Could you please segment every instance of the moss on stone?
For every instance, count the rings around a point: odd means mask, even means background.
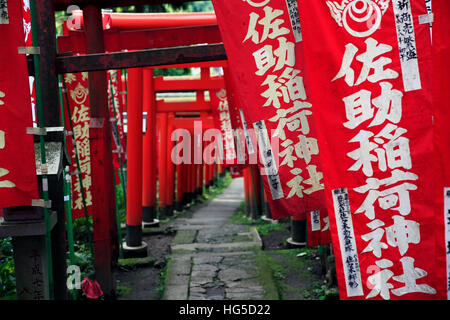
[[[130,267],[128,268],[143,267],[152,266],[156,263],[157,259],[152,257],[146,257],[142,258],[135,258],[119,259],[118,264],[119,267]]]
[[[264,289],[264,298],[268,300],[279,300],[279,294],[278,289],[274,280],[272,270],[270,266],[271,265],[270,258],[260,251],[257,251],[257,258],[256,260],[258,268],[258,278],[260,282]]]
[[[247,234],[235,234],[237,235],[233,235],[232,241],[233,243],[240,242],[248,242],[252,241],[252,237]]]
[[[116,288],[116,294],[121,297],[127,296],[131,291],[132,290],[131,288],[124,285],[117,285]]]
[[[169,275],[168,274],[169,268],[171,263],[173,263],[171,258],[169,258],[164,266],[161,270],[159,275],[157,289],[157,293],[155,297],[154,296],[155,300],[162,300],[163,298],[165,289]]]

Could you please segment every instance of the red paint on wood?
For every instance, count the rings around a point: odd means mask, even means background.
[[[173,118],[174,120],[174,113],[169,113],[168,116],[167,140],[166,160],[167,166],[167,175],[166,198],[166,206],[172,206],[174,202],[174,192],[175,184],[174,180],[175,176],[175,168],[174,163],[172,160],[172,151],[174,147],[174,141],[172,141],[172,133],[174,129]]]
[[[159,187],[158,192],[159,196],[158,203],[159,208],[164,208],[166,205],[166,199],[167,177],[167,150],[166,152],[167,144],[167,131],[168,113],[162,113],[158,115],[159,120],[158,129],[158,135],[159,139],[158,143],[159,147],[158,172]]]
[[[106,71],[89,72],[89,96],[91,117],[103,125],[90,128],[90,141],[92,172],[93,239],[94,245],[94,262],[96,273],[96,278],[107,298],[114,296],[115,285],[112,276],[112,266],[118,256],[118,245],[114,190],[114,172],[111,141],[111,132],[107,96]],[[103,52],[103,34],[101,22],[101,13],[99,8],[88,5],[83,9],[86,24],[85,28],[88,51],[93,54]]]
[[[153,83],[153,69],[144,69],[143,74],[143,108],[144,112],[147,112],[147,129],[143,139],[143,186],[142,205],[145,207],[156,207],[156,186],[157,150],[156,121],[156,110],[155,95]]]
[[[128,121],[127,144],[127,225],[132,226],[140,226],[142,223],[142,163],[143,159],[142,150],[143,141],[142,136],[142,113],[143,109],[142,102],[142,84],[143,72],[141,68],[129,69],[128,94],[128,104],[127,123]]]

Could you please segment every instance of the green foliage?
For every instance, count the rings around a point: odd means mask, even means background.
[[[222,193],[224,189],[225,189],[229,186],[232,181],[231,175],[227,171],[225,175],[223,178],[219,178],[216,180],[216,184],[210,187],[204,194],[204,200],[208,200],[212,199],[218,195],[218,194]]]
[[[81,279],[83,279],[93,272],[94,272],[93,261],[93,257],[89,249],[88,244],[78,244],[74,243],[75,249],[75,265],[79,266],[80,267],[81,275]],[[70,264],[69,260],[67,263]]]
[[[62,29],[63,22],[66,18],[65,16],[67,15],[65,11],[55,11],[55,21],[56,35],[58,36],[62,36],[63,34],[63,27]]]
[[[136,270],[136,268],[141,267],[150,267],[155,265],[157,261],[157,259],[153,257],[145,257],[143,258],[133,258],[119,259],[118,264],[119,267],[123,269],[130,270]]]
[[[81,278],[83,279],[87,276],[94,271],[93,260],[94,259],[90,248],[91,245],[89,237],[89,232],[92,236],[92,217],[89,217],[89,225],[84,218],[77,219],[73,221],[74,244],[75,258],[75,265],[79,266],[81,271]]]
[[[258,249],[255,252],[257,256],[257,260],[256,261],[258,269],[258,278],[264,289],[264,298],[267,300],[279,300],[280,296],[279,295],[279,290],[274,280],[274,277],[269,263],[268,262],[268,256],[264,254]]]
[[[88,244],[90,240],[89,239],[89,232],[92,236],[92,227],[93,223],[91,215],[89,218],[88,216],[89,223],[86,221],[85,217],[73,220],[74,240],[76,244]]]
[[[132,290],[131,288],[124,285],[117,285],[116,288],[116,294],[120,297],[126,296],[126,295],[130,294]]]
[[[318,288],[317,288],[313,291],[319,296],[319,300],[325,300],[326,297],[325,294],[327,286],[324,284],[321,285],[317,284]]]
[[[274,231],[280,231],[287,230],[286,226],[281,224],[275,224],[267,222],[256,226],[258,233],[262,236],[268,235],[270,233]]]
[[[143,5],[135,6],[119,7],[114,9],[115,12],[139,12],[143,13],[156,12],[211,12],[214,10],[211,0],[207,1],[199,1],[187,2],[179,4],[163,4]]]
[[[210,12],[214,11],[214,9],[211,1],[194,1],[196,2],[187,3],[188,11],[193,12]]]
[[[75,262],[82,270],[86,270],[90,268],[91,267],[90,265],[92,261],[92,255],[89,249],[87,244],[75,244]]]
[[[323,279],[314,273],[313,267],[316,262],[315,258],[318,254],[318,247],[314,248],[303,248],[287,249],[271,251],[267,253],[263,253],[264,262],[271,271],[279,295],[281,299],[292,299],[293,296],[300,300],[326,300],[330,299],[329,286],[324,283]]]
[[[275,279],[279,281],[285,279],[286,277],[286,269],[284,268],[280,265],[275,262],[275,260],[270,258],[271,260],[270,264],[271,264],[272,271]]]
[[[122,185],[117,185],[115,186],[116,190],[116,202],[120,215],[120,222],[123,222],[123,224],[126,220],[126,204],[124,191]]]
[[[287,230],[288,224],[284,223],[278,223],[274,224],[269,221],[263,220],[261,218],[254,220],[248,218],[245,214],[245,203],[243,200],[239,206],[236,211],[230,219],[230,223],[245,224],[251,226],[255,226],[258,232],[261,236],[265,236],[274,231],[278,231]]]
[[[249,219],[246,218],[245,213],[245,203],[243,200],[238,207],[235,212],[230,218],[230,222],[233,223],[243,223],[245,224],[249,222]]]
[[[154,76],[176,76],[191,75],[192,73],[190,68],[172,68],[170,69],[154,69]]]
[[[157,289],[157,293],[155,297],[155,300],[162,300],[164,293],[168,276],[168,271],[170,262],[171,262],[170,258],[169,258],[162,268],[158,279]]]
[[[0,297],[6,297],[14,295],[16,291],[15,284],[15,269],[14,264],[12,242],[12,240],[9,236],[9,238],[0,239]]]
[[[188,11],[188,3],[183,3],[181,4],[163,4],[143,5],[129,6],[121,7],[117,7],[113,9],[114,12],[131,13],[147,13],[156,12],[154,13],[161,12],[184,12]]]

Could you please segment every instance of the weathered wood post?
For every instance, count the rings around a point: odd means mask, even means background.
[[[142,241],[142,173],[143,151],[142,118],[143,114],[142,97],[143,72],[142,68],[129,69],[128,92],[128,106],[127,119],[128,123],[127,142],[127,193],[126,242],[123,247],[124,249],[124,256],[133,257],[141,257],[147,255],[147,244]]]
[[[251,215],[252,206],[251,195],[250,187],[249,168],[244,168],[243,171],[244,188],[245,198],[245,215],[248,217],[252,216]]]
[[[66,276],[67,267],[66,259],[63,188],[63,171],[61,166],[63,162],[56,162],[56,172],[47,174],[48,195],[51,202],[51,214],[49,224],[51,243],[51,259],[46,259],[46,248],[44,236],[46,233],[44,220],[39,221],[42,217],[42,208],[30,207],[17,207],[9,208],[4,211],[5,221],[13,222],[1,228],[2,236],[12,236],[16,266],[16,285],[18,299],[47,299],[52,298],[60,300],[67,299]],[[40,107],[42,111],[43,127],[57,131],[53,137],[48,132],[44,139],[46,143],[51,141],[61,144],[58,152],[62,152],[63,134],[58,128],[61,124],[60,107],[58,97],[58,79],[55,66],[56,48],[56,35],[53,3],[49,0],[30,1],[32,24],[33,47],[39,47],[39,63],[35,64],[36,82],[40,83],[36,88],[37,100],[40,100]],[[47,288],[42,291],[42,295],[27,294],[24,290],[26,284],[31,284],[30,271],[34,268],[40,268],[41,278],[35,281],[42,281],[41,286]],[[23,221],[13,228],[14,220],[30,220],[37,222],[27,223]],[[53,272],[48,276],[52,278],[48,280],[46,268],[51,268]],[[46,264],[49,260],[53,262],[51,266]],[[50,287],[51,293],[48,289],[49,281],[51,281]],[[62,161],[62,154],[57,157]],[[17,23],[21,25],[22,19]]]
[[[109,119],[107,92],[107,82],[106,71],[94,71],[88,73],[89,85],[89,98],[91,122],[90,127],[90,135],[92,191],[93,233],[94,251],[95,255],[94,262],[96,277],[104,293],[106,299],[115,298],[115,282],[113,278],[112,269],[118,258],[119,247],[115,207],[114,172],[111,142],[111,125]],[[101,9],[93,5],[86,5],[83,10],[84,27],[87,45],[88,54],[104,53],[104,42]]]
[[[299,214],[292,216],[291,217],[291,237],[287,239],[287,242],[290,246],[295,247],[304,247],[308,244],[306,243],[307,237],[307,230],[306,217],[305,213],[299,213]]]
[[[182,198],[183,192],[183,170],[184,164],[181,163],[176,165],[176,193],[175,210],[179,212],[183,211],[183,196]]]
[[[166,167],[167,172],[166,193],[166,216],[173,216],[174,206],[175,174],[175,164],[173,163],[171,155],[174,147],[174,142],[171,138],[174,127],[174,120],[175,116],[173,112],[168,113],[167,137],[166,160],[167,169]]]
[[[158,114],[159,118],[158,133],[158,142],[159,148],[158,153],[159,157],[158,162],[158,179],[159,183],[158,194],[158,199],[159,215],[161,219],[166,218],[167,208],[166,200],[167,178],[167,130],[168,114],[165,112]]]
[[[144,112],[147,112],[147,129],[143,138],[143,176],[142,215],[144,227],[155,227],[159,225],[159,221],[156,217],[156,183],[157,157],[156,159],[157,149],[156,122],[156,101],[153,76],[153,69],[145,68],[143,72],[143,108]]]
[[[263,209],[262,199],[261,194],[261,189],[260,178],[261,176],[259,170],[258,165],[253,165],[252,168],[252,183],[254,186],[255,192],[254,197],[255,195],[255,218],[262,215]]]

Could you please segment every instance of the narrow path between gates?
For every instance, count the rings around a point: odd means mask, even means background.
[[[450,300],[450,165],[450,131],[448,59],[450,51],[450,0],[228,0],[0,0],[0,164],[0,300],[46,300],[63,301],[106,300],[224,300],[227,307],[243,300],[298,300]],[[200,315],[186,310],[196,302],[189,301],[177,315]],[[250,309],[236,314],[251,315]]]
[[[164,300],[199,300],[206,299],[210,300],[237,299],[264,299],[264,290],[258,278],[257,256],[262,244],[260,237],[253,227],[249,232],[248,225],[230,224],[229,220],[240,204],[244,199],[244,188],[242,178],[235,179],[226,190],[215,198],[196,211],[191,218],[182,218],[174,221],[173,226],[178,232],[171,245],[171,257],[168,267],[168,272]]]

